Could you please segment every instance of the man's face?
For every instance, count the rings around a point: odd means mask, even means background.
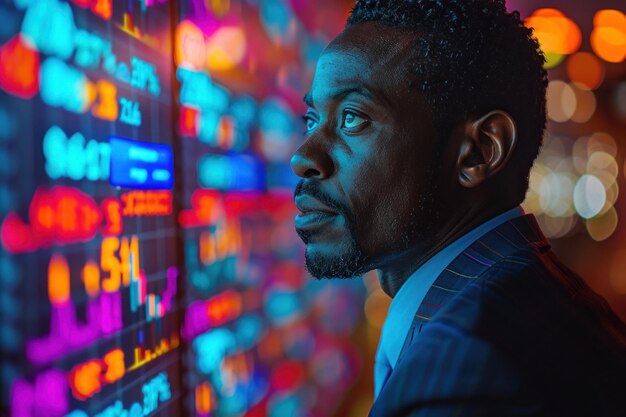
[[[425,247],[431,243],[438,212],[436,198],[436,147],[432,117],[416,88],[410,86],[411,70],[407,62],[414,39],[409,33],[371,23],[364,23],[349,28],[333,41],[320,57],[311,89],[305,98],[309,108],[306,115],[307,139],[294,155],[291,162],[294,172],[302,178],[295,192],[295,202],[301,212],[295,219],[296,230],[306,245],[306,266],[312,275],[318,277],[351,277],[375,268],[381,268],[416,245]]]

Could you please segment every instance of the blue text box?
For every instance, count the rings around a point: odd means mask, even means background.
[[[110,137],[111,153],[110,180],[111,185],[116,186],[147,190],[154,190],[171,189],[173,185],[173,157],[172,148],[167,145],[136,141],[115,137]]]

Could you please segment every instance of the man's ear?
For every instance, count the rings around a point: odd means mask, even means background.
[[[466,125],[465,134],[460,144],[457,165],[458,180],[461,185],[468,188],[473,188],[479,185],[506,165],[516,146],[518,133],[516,123],[508,113],[498,110],[490,112],[478,119],[469,120]]]

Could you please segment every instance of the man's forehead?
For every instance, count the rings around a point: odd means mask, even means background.
[[[410,49],[413,44],[414,37],[409,33],[371,23],[362,23],[347,29],[331,42],[319,59],[313,84],[325,87],[321,90],[313,88],[316,93],[338,95],[346,91],[359,93],[364,96],[381,96],[377,93],[388,93],[393,94],[396,88],[403,88],[406,84],[408,74],[406,64],[410,57]],[[308,93],[305,97],[305,102],[310,105],[313,97]]]
[[[390,27],[374,22],[363,22],[347,28],[334,39],[328,46],[324,52],[326,53],[339,52],[350,53],[380,66],[387,66],[392,63],[398,65],[411,57],[411,50],[414,46],[415,34],[403,29]]]

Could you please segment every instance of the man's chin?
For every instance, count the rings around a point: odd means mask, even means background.
[[[355,241],[348,245],[342,245],[339,247],[331,245],[333,247],[320,248],[318,244],[309,244],[306,249],[305,256],[305,266],[310,275],[317,279],[332,278],[351,278],[360,276],[369,270],[367,258],[358,248]]]

